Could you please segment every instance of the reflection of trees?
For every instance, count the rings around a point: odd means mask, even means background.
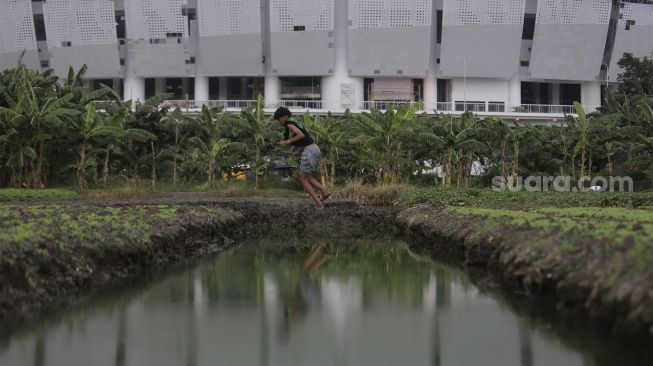
[[[117,336],[116,349],[115,366],[124,366],[126,363],[126,347],[127,329],[127,325],[126,306],[123,306],[120,310],[118,314]]]
[[[45,355],[46,343],[44,335],[41,330],[37,335],[35,345],[34,362],[34,366],[41,366],[45,365]]]
[[[520,347],[520,357],[522,366],[533,366],[533,352],[531,340],[529,331],[525,325],[522,321],[518,321],[518,331]]]
[[[431,359],[434,366],[439,366],[442,364],[441,329],[440,315],[445,310],[449,309],[451,306],[451,289],[452,283],[451,272],[442,266],[437,266],[435,269],[435,308],[433,314],[433,323],[432,327],[433,337],[432,355]]]

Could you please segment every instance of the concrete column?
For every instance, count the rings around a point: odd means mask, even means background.
[[[558,105],[562,103],[560,95],[560,91],[561,85],[558,83],[552,83],[554,84],[549,84],[551,85],[550,92],[550,96],[551,104]]]
[[[267,106],[267,102],[275,102],[280,101],[281,97],[280,98],[281,92],[281,85],[279,77],[275,75],[266,75],[264,81],[264,98]]]
[[[601,106],[601,81],[590,81],[588,82],[583,82],[581,85],[581,104],[585,107],[594,107],[592,108],[585,108],[587,113],[594,111],[596,107]]]
[[[145,78],[127,74],[124,81],[124,91],[123,100],[131,100],[135,103],[136,101],[145,102]]]
[[[364,83],[362,78],[356,78],[349,76],[348,47],[348,29],[349,25],[348,4],[348,0],[334,0],[334,70],[333,75],[323,77],[322,82],[322,108],[330,110],[341,110],[346,108],[355,109],[361,109],[363,104],[364,90]],[[343,94],[343,89],[348,94]]]
[[[437,80],[436,76],[437,62],[436,46],[437,40],[437,9],[436,2],[433,2],[432,6],[431,23],[431,27],[429,41],[429,67],[423,83],[424,88],[423,93],[424,104],[423,108],[427,113],[431,113],[437,109]]]
[[[218,81],[218,89],[219,87],[218,94],[218,99],[221,100],[227,100],[228,98],[228,78],[226,77],[220,77]]]
[[[209,78],[204,76],[195,76],[194,81],[194,94],[195,92],[194,99],[196,101],[209,101]]]
[[[437,107],[437,80],[434,74],[429,73],[424,80],[424,89],[423,93],[424,97],[424,105],[423,109],[428,113],[432,113]]]
[[[510,112],[514,110],[521,105],[521,80],[516,77],[509,81],[509,104],[506,108],[506,112]]]

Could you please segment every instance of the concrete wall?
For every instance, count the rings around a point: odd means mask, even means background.
[[[536,24],[529,69],[530,77],[536,79],[548,79],[589,81],[598,79],[608,31],[608,24],[563,25],[559,24]]]
[[[271,32],[271,39],[272,50],[271,59],[271,70],[273,74],[285,76],[309,76],[328,75],[333,72],[334,64],[334,54],[332,45],[333,41],[332,32],[324,30],[317,30],[313,31],[283,32]]]
[[[480,101],[503,102],[507,105],[510,103],[510,81],[506,80],[500,80],[484,78],[467,78],[466,81],[462,78],[455,78],[451,80],[452,86],[452,101],[457,102],[461,102],[465,100],[470,101]]]
[[[196,59],[199,73],[206,76],[261,76],[263,73],[262,52],[262,42],[260,33],[252,34],[215,36],[207,37],[200,37],[198,41],[198,50]]]
[[[521,43],[522,25],[444,25],[442,33],[442,43],[440,55],[440,76],[445,77],[457,77],[466,75],[470,77],[483,77],[510,78],[518,74]]]
[[[391,28],[349,29],[349,53],[350,67],[352,76],[397,76],[424,77],[429,67],[429,57],[430,25],[428,26],[418,26],[402,28]],[[398,69],[402,71],[400,75]]]

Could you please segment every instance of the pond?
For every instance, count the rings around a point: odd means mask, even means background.
[[[102,288],[30,323],[0,334],[0,366],[87,365],[403,365],[620,365],[651,364],[651,355],[647,348],[617,342],[563,322],[549,321],[535,303],[521,304],[519,300],[508,300],[495,291],[479,290],[463,271],[414,253],[402,242],[357,241],[339,242],[260,240],[246,243],[215,256]]]

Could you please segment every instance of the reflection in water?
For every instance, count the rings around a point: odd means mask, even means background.
[[[598,339],[585,343],[559,338],[556,330],[531,319],[519,318],[502,299],[481,294],[461,272],[420,258],[407,250],[405,246],[376,243],[296,245],[258,242],[232,250],[183,270],[176,270],[154,282],[122,289],[113,301],[99,300],[72,307],[73,311],[53,317],[33,326],[32,333],[0,336],[0,365],[190,365],[395,365],[408,363],[412,365],[609,365],[646,364],[649,356],[637,357],[639,350],[619,350]]]

